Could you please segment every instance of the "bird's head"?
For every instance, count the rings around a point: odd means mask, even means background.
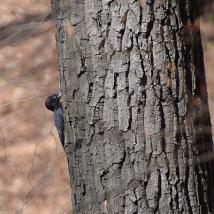
[[[53,110],[60,105],[61,92],[57,93],[59,94],[54,94],[50,96],[47,97],[45,103],[46,108],[51,111],[55,111]]]

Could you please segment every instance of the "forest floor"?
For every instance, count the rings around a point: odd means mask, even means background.
[[[0,214],[65,214],[70,213],[71,208],[70,197],[70,189],[66,158],[60,145],[56,131],[53,125],[52,117],[52,113],[47,111],[44,106],[44,101],[46,96],[57,91],[59,87],[58,82],[59,78],[57,73],[54,31],[53,25],[49,18],[50,2],[42,0],[2,0],[0,10],[1,17],[0,24],[0,88],[1,92],[0,101],[0,175]],[[208,15],[202,18],[201,25],[203,40],[206,74],[212,123],[214,124],[214,77],[213,73],[214,63],[214,19],[212,15]]]
[[[56,63],[55,41],[53,25],[49,18],[50,2],[42,0],[2,0],[0,10],[1,17],[0,24],[0,88],[1,92],[0,101],[0,202],[0,214],[61,214],[70,213],[71,207],[69,177],[68,178],[67,164],[63,150],[58,140],[57,134],[53,124],[52,113],[46,110],[44,104],[46,96],[58,91],[58,73]]]

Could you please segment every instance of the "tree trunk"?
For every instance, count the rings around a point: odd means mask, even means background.
[[[214,189],[212,152],[213,148],[210,119],[208,107],[206,85],[198,17],[198,6],[196,0],[66,0],[52,0],[52,6],[56,21],[56,38],[63,102],[66,131],[66,152],[68,157],[70,178],[72,189],[73,212],[80,214],[92,214],[111,213],[120,214],[177,213],[214,213]]]

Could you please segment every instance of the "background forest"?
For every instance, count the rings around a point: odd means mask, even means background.
[[[0,214],[20,213],[27,214],[32,214],[36,213],[43,214],[62,214],[69,213],[71,209],[70,204],[70,188],[66,160],[55,129],[53,125],[52,117],[52,113],[47,111],[44,106],[44,101],[46,96],[58,91],[59,85],[58,83],[59,79],[57,70],[55,50],[54,25],[51,20],[50,5],[50,1],[36,0],[2,0],[0,10],[1,17],[0,22],[0,88],[1,92],[0,101],[0,205]],[[203,11],[203,15],[200,22],[203,41],[205,65],[208,88],[209,102],[212,124],[214,124],[214,15],[213,11],[214,5],[208,1],[200,1],[200,4],[204,6],[208,3]],[[212,130],[214,132],[214,126]]]

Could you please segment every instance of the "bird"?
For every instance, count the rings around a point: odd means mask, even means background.
[[[47,97],[45,103],[46,108],[54,113],[54,123],[59,135],[60,140],[63,147],[64,149],[65,139],[64,128],[63,111],[62,104],[60,100],[61,96],[61,92],[57,93],[59,94],[54,94]]]

